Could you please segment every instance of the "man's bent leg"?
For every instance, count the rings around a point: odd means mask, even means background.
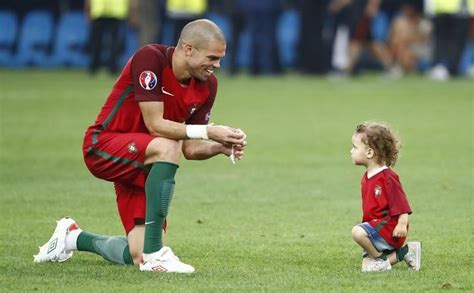
[[[176,173],[181,152],[181,143],[176,141],[158,137],[152,140],[146,149],[145,160],[145,164],[151,164],[151,169],[148,174],[145,185],[146,205],[145,231],[143,253],[150,254],[158,251],[163,247],[162,234],[162,229],[171,201],[175,184],[174,178]]]
[[[174,189],[175,183],[174,179],[178,166],[172,163],[164,162],[156,162],[153,165],[148,175],[145,188],[147,201],[146,210],[145,227],[145,238],[143,252],[148,254],[158,251],[163,247],[162,234],[162,229],[166,216],[167,216]]]
[[[162,138],[156,138],[151,142],[147,148],[145,162],[152,165],[145,184],[146,202],[145,235],[142,261],[140,263],[140,271],[168,272],[189,273],[195,272],[192,266],[183,263],[177,258],[169,247],[163,246],[162,235],[162,229],[166,218],[173,193],[175,184],[174,177],[178,168],[178,164],[181,151],[181,142],[171,140]]]
[[[139,264],[141,260],[143,251],[145,226],[143,225],[136,225],[128,234],[128,240],[130,253],[134,264]]]
[[[93,234],[88,232],[82,231],[79,235],[77,241],[77,250],[82,251],[88,251],[100,255],[105,259],[114,263],[121,264],[134,264],[131,256],[127,238],[123,236],[105,236]]]
[[[63,262],[70,258],[75,250],[84,251],[88,251],[99,255],[112,262],[120,264],[133,264],[130,254],[127,238],[118,236],[112,237],[92,234],[81,230],[77,224],[73,219],[67,217],[61,219],[57,222],[57,226],[49,241],[41,247],[38,253],[34,258],[34,262]]]

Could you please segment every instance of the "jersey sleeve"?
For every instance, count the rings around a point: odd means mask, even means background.
[[[217,92],[217,79],[213,76],[209,81],[209,94],[208,98],[205,103],[194,112],[188,120],[186,120],[186,124],[208,124],[210,119],[211,114],[211,110],[213,106]]]
[[[385,178],[385,183],[387,192],[387,196],[389,207],[389,216],[395,216],[400,215],[406,213],[411,214],[411,209],[409,205],[408,200],[399,180],[397,175],[390,175]]]
[[[161,84],[162,72],[166,65],[166,58],[160,51],[150,46],[145,46],[136,52],[132,60],[131,67],[131,74],[135,96],[135,100],[139,102],[144,101],[163,101],[163,95],[161,91]]]

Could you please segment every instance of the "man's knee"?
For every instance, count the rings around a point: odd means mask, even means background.
[[[130,247],[130,252],[133,262],[134,265],[136,265],[140,264],[142,257],[142,250],[134,249],[133,251]]]
[[[134,264],[139,264],[141,261],[143,251],[144,237],[144,229],[145,231],[144,225],[137,225],[128,233],[128,237],[129,251]]]
[[[160,137],[157,137],[150,142],[147,148],[145,156],[145,164],[150,164],[159,161],[164,161],[171,162],[176,164],[180,163],[179,162],[181,151],[181,142]]]

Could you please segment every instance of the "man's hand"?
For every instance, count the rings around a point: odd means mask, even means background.
[[[407,226],[404,224],[399,224],[401,223],[397,224],[393,231],[393,235],[392,236],[396,238],[403,237],[405,237],[407,234]]]
[[[209,139],[218,142],[222,144],[226,147],[231,148],[232,145],[236,145],[245,146],[246,144],[246,136],[244,132],[240,129],[230,127],[226,126],[216,125],[208,125],[207,130]]]
[[[221,134],[227,135],[227,142],[221,142],[221,153],[229,157],[234,165],[236,160],[242,160],[244,153],[244,149],[247,144],[246,139],[246,135],[241,129],[228,127],[229,126],[215,126],[211,125],[210,127],[215,127],[221,130]],[[213,138],[209,135],[210,131],[208,127],[208,134],[210,139]],[[223,129],[226,132],[222,132]],[[229,141],[233,141],[232,143]]]
[[[245,145],[222,145],[222,148],[221,153],[229,157],[234,164],[235,162],[235,160],[240,160],[243,158]]]

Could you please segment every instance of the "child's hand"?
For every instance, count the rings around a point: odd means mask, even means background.
[[[405,237],[407,234],[407,229],[406,225],[402,224],[397,224],[393,231],[393,237],[397,238],[401,237]]]

